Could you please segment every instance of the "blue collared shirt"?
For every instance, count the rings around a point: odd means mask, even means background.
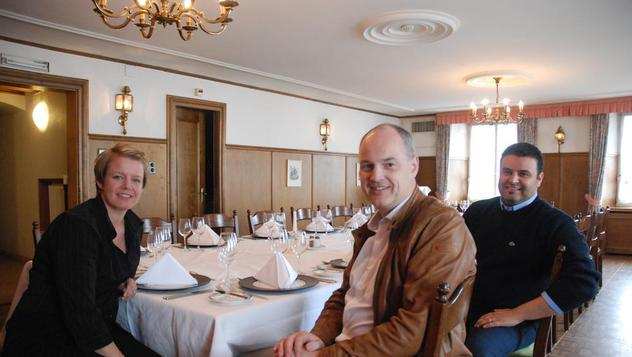
[[[501,196],[500,201],[500,205],[502,210],[508,212],[514,212],[519,210],[532,204],[538,196],[536,192],[532,197],[522,202],[512,206],[507,206],[503,201]],[[541,296],[542,296],[547,304],[555,313],[560,314],[563,312],[559,307],[546,292],[542,292]]]

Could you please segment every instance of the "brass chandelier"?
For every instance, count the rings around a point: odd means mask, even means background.
[[[126,26],[131,22],[138,27],[143,37],[148,39],[152,36],[155,25],[160,23],[164,27],[175,24],[181,38],[186,41],[190,39],[192,34],[195,30],[200,29],[206,33],[212,35],[221,34],[232,20],[229,16],[233,9],[238,5],[238,1],[228,0],[219,0],[220,15],[214,19],[207,18],[204,13],[194,7],[195,0],[172,1],[168,0],[133,0],[133,4],[117,12],[109,8],[106,0],[92,0],[95,6],[94,10],[108,27],[115,29],[120,29]],[[110,19],[123,19],[122,23],[112,24]],[[216,29],[212,30],[208,29],[206,25],[217,25]]]
[[[478,108],[473,101],[470,105],[471,113],[471,117],[474,123],[480,124],[481,123],[496,124],[500,123],[504,124],[511,123],[520,123],[525,118],[524,107],[524,103],[519,100],[518,107],[519,113],[514,117],[511,114],[511,108],[509,104],[510,102],[508,98],[504,98],[502,103],[499,102],[499,84],[502,78],[499,76],[495,76],[494,78],[496,89],[496,102],[491,107],[489,102],[486,98],[482,100],[483,107],[480,117],[477,113]]]

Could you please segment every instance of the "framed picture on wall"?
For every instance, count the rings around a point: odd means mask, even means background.
[[[356,186],[361,186],[360,175],[360,162],[356,163]]]
[[[302,160],[287,160],[287,187],[302,187]]]

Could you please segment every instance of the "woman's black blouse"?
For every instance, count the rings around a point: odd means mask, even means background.
[[[112,342],[109,327],[115,322],[119,298],[122,294],[118,286],[130,277],[134,277],[140,258],[139,244],[142,233],[142,222],[130,209],[125,216],[125,238],[127,255],[111,242],[116,236],[116,232],[108,216],[106,208],[101,198],[98,196],[60,215],[49,226],[37,247],[28,287],[7,326],[7,343],[31,343],[47,345],[48,351],[77,349],[89,353]]]

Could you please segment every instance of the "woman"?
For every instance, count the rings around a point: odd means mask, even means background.
[[[118,144],[99,155],[96,160],[94,169],[97,191],[97,196],[58,216],[49,226],[37,247],[30,276],[29,286],[8,323],[4,352],[4,356],[81,356],[98,354],[104,356],[157,356],[115,323],[119,298],[126,300],[132,298],[136,292],[134,277],[140,256],[139,244],[142,232],[142,221],[131,210],[138,202],[146,182],[145,161],[143,153],[127,145]]]

